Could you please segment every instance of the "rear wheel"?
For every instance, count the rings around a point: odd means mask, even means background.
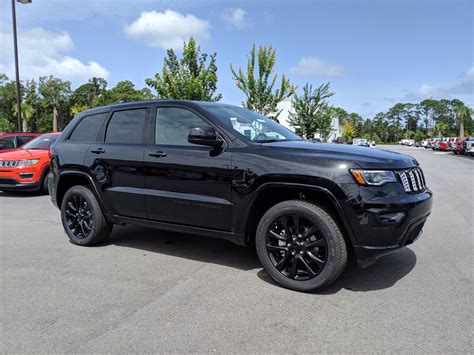
[[[61,214],[63,226],[71,242],[78,245],[87,246],[91,246],[103,242],[109,235],[112,229],[113,225],[107,221],[101,209],[95,196],[90,189],[84,186],[74,186],[68,190],[65,194],[61,204]]]
[[[277,282],[283,286],[290,289],[307,292],[322,289],[328,286],[336,280],[344,270],[347,260],[347,250],[345,240],[334,218],[322,208],[306,201],[293,200],[280,203],[269,209],[262,218],[258,226],[256,234],[256,247],[259,258],[266,271]]]

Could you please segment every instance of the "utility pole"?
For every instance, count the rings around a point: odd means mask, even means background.
[[[21,131],[21,107],[20,84],[19,66],[18,53],[17,33],[16,16],[16,4],[15,0],[12,0],[12,22],[13,26],[14,48],[15,63],[16,85],[16,93],[17,113],[17,117],[18,131]],[[31,0],[16,0],[21,3],[26,4],[31,3]]]

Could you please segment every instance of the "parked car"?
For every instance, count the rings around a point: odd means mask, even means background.
[[[342,137],[335,137],[337,138],[333,140],[333,143],[339,144],[343,144],[345,143],[345,139]]]
[[[466,137],[463,142],[463,153],[470,156],[474,156],[474,137],[470,136],[468,137]]]
[[[58,137],[60,133],[51,133],[41,135],[32,140],[18,149],[8,152],[0,154],[0,191],[38,191],[47,192],[47,178],[49,170],[49,150],[51,145]]]
[[[420,146],[425,148],[426,149],[430,147],[430,143],[429,140],[422,140],[420,144]]]
[[[440,143],[442,138],[434,138],[432,141],[431,148],[434,150],[438,150],[439,148]]]
[[[440,140],[437,150],[441,151],[445,151],[447,150],[449,145],[448,144],[449,138],[448,138],[445,137]]]
[[[36,133],[30,133],[21,132],[17,133],[0,133],[0,153],[5,153],[3,152],[11,151],[18,148],[40,135]]]
[[[451,137],[447,138],[447,145],[446,150],[449,151],[453,151],[455,146],[456,137]]]
[[[362,146],[366,147],[369,147],[369,144],[367,140],[362,138],[354,138],[352,142],[352,145]]]
[[[431,210],[433,193],[427,188],[423,173],[415,158],[383,150],[371,150],[356,146],[308,143],[275,122],[244,108],[219,103],[165,100],[152,100],[133,103],[123,103],[81,112],[71,122],[51,149],[51,171],[49,175],[49,190],[53,203],[59,207],[65,232],[72,243],[85,246],[101,243],[108,237],[114,224],[128,223],[155,227],[167,230],[227,239],[241,245],[255,245],[262,265],[275,281],[288,288],[301,291],[312,291],[326,287],[339,277],[346,265],[349,253],[354,255],[360,266],[367,266],[382,255],[393,252],[412,243],[418,238]]]
[[[452,147],[451,149],[455,155],[462,154],[464,154],[463,146],[463,142],[460,137],[456,137],[454,141],[451,143]]]

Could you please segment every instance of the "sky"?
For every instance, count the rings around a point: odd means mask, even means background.
[[[459,98],[474,107],[474,83],[473,36],[474,1],[466,0],[353,0],[312,1],[294,0],[277,1],[263,0],[243,1],[189,0],[33,0],[31,4],[17,4],[17,17],[21,80],[52,74],[70,82],[74,88],[93,76],[105,77],[111,87],[121,80],[132,80],[138,88],[145,87],[144,79],[160,72],[167,47],[181,51],[183,41],[194,35],[204,53],[217,52],[218,78],[218,92],[223,94],[223,102],[240,105],[244,97],[233,81],[230,66],[245,67],[248,53],[253,45],[271,45],[278,51],[275,72],[280,76],[284,73],[301,91],[306,82],[316,86],[329,81],[335,94],[330,103],[369,118],[399,102],[415,102],[428,98]],[[0,6],[0,71],[14,79],[11,1],[2,0]]]

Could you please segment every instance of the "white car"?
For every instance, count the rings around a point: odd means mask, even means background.
[[[369,145],[367,140],[366,139],[358,138],[354,138],[352,143],[353,145],[364,146],[368,147]]]

